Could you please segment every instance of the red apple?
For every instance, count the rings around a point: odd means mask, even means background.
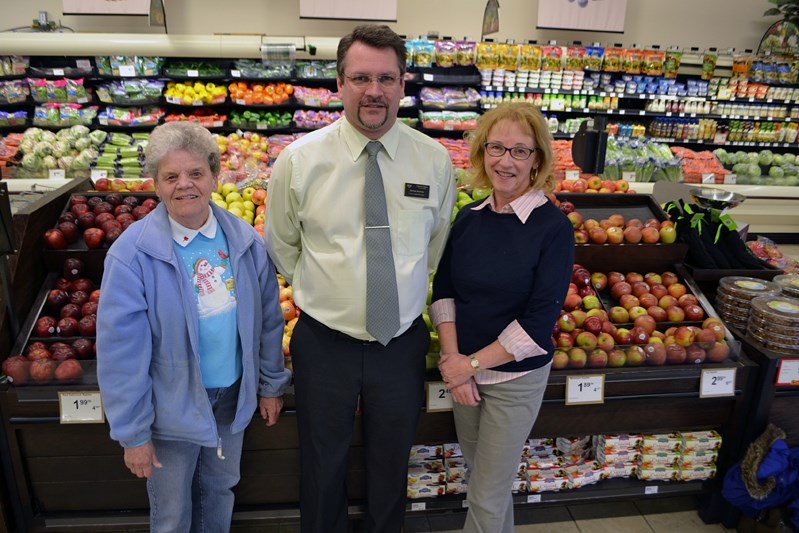
[[[575,345],[590,351],[597,346],[597,336],[587,331],[581,331],[575,338]]]
[[[89,297],[89,301],[94,302],[99,302],[100,294],[100,289],[96,289],[90,293]]]
[[[642,239],[642,232],[640,228],[636,227],[628,227],[623,230],[623,235],[624,241],[630,244],[638,244]]]
[[[607,275],[601,272],[593,272],[590,278],[591,284],[594,289],[598,291],[602,291],[607,287],[608,283],[608,279]]]
[[[96,214],[94,222],[97,227],[102,227],[102,224],[108,221],[112,220],[116,220],[115,215],[110,212],[101,212]]]
[[[625,276],[625,281],[631,285],[636,282],[642,282],[643,280],[643,275],[638,272],[628,272]]]
[[[115,242],[121,234],[123,230],[123,228],[111,227],[106,230],[105,238],[104,239],[105,243],[109,246]]]
[[[80,307],[72,303],[68,303],[62,307],[59,313],[59,318],[70,317],[79,320],[82,316]]]
[[[55,379],[61,382],[69,382],[79,380],[83,374],[83,370],[79,362],[73,359],[62,361],[55,369],[54,374]]]
[[[30,361],[20,355],[15,355],[9,357],[2,362],[2,373],[10,378],[10,382],[16,385],[21,386],[26,384],[30,377]]]
[[[61,277],[56,280],[52,288],[67,291],[71,290],[71,281],[63,277]]]
[[[647,364],[655,366],[660,366],[665,364],[667,356],[667,351],[665,345],[658,343],[650,343],[643,347]]]
[[[684,321],[686,317],[685,312],[681,307],[674,305],[667,307],[666,311],[669,322],[680,322]]]
[[[707,361],[716,363],[725,361],[729,357],[730,349],[728,345],[725,340],[719,340],[714,346],[707,350],[706,354],[707,358]]]
[[[619,282],[613,285],[612,284],[610,291],[611,295],[614,299],[619,300],[623,294],[631,294],[632,288],[630,284],[626,282]]]
[[[102,247],[105,235],[102,229],[98,228],[89,228],[84,231],[83,238],[86,245],[90,249],[96,249]]]
[[[629,329],[625,328],[617,328],[614,337],[617,344],[622,345],[627,345],[632,344],[631,334]]]
[[[726,330],[721,320],[716,317],[709,317],[703,322],[702,327],[704,329],[710,329],[715,333],[717,342],[723,340],[726,334]]]
[[[69,201],[69,206],[71,207],[77,204],[86,204],[87,202],[87,197],[84,195],[82,195],[75,194],[70,196]]]
[[[674,338],[676,343],[684,347],[686,347],[694,342],[695,338],[695,334],[693,330],[687,326],[678,326],[674,334]]]
[[[619,298],[619,304],[623,307],[628,311],[633,308],[640,305],[640,301],[635,295],[631,294],[622,294]]]
[[[71,345],[75,351],[77,359],[89,359],[93,357],[93,344],[91,340],[81,337],[73,341]]]
[[[87,292],[80,290],[76,290],[69,294],[69,301],[79,307],[80,307],[85,303],[89,301],[89,295]]]
[[[577,309],[582,305],[582,299],[577,293],[567,294],[564,300],[563,309],[567,311],[571,311]]]
[[[76,218],[79,218],[82,213],[90,212],[91,208],[85,203],[79,203],[81,204],[76,204],[70,207],[70,211],[74,214]]]
[[[567,333],[573,331],[577,326],[574,317],[569,313],[562,313],[557,321],[560,331],[567,332]]]
[[[58,321],[56,328],[59,336],[64,337],[70,337],[77,336],[79,330],[78,327],[78,320],[71,318],[67,317],[62,319]]]
[[[566,351],[560,350],[555,350],[553,354],[552,365],[552,369],[564,369],[568,367],[569,361],[569,357]]]
[[[607,231],[603,228],[597,226],[592,228],[588,230],[588,234],[590,242],[594,244],[605,244],[608,240],[608,236]]]
[[[687,357],[686,350],[685,346],[678,344],[673,344],[665,346],[666,352],[666,362],[669,364],[681,364],[685,363]]]
[[[653,272],[647,272],[644,276],[644,281],[647,282],[650,287],[655,284],[662,284],[662,279],[659,273]]]
[[[648,344],[650,336],[648,332],[643,328],[639,326],[634,326],[630,331],[631,340],[633,344],[641,345]]]
[[[118,219],[119,215],[124,214],[131,214],[132,210],[132,207],[126,204],[119,204],[121,205],[117,205],[114,209],[114,216]]]
[[[149,210],[153,210],[157,207],[158,203],[154,198],[146,198],[145,200],[141,202],[141,205]]]
[[[650,293],[646,293],[639,296],[639,304],[641,307],[648,308],[652,306],[657,306],[658,302],[658,298]]]
[[[705,349],[701,347],[697,344],[692,344],[685,348],[686,354],[686,359],[687,363],[700,364],[705,361],[706,357],[706,353]]]
[[[91,212],[87,211],[79,215],[77,219],[77,225],[82,231],[95,226],[95,214]]]
[[[569,363],[569,368],[584,368],[587,363],[587,356],[586,351],[582,348],[577,347],[573,347],[568,351]]]
[[[56,228],[52,228],[47,230],[46,230],[43,236],[44,243],[47,248],[56,250],[65,249],[68,243],[66,236],[62,231]]]
[[[685,314],[685,319],[689,321],[700,321],[704,319],[704,312],[702,308],[697,305],[688,305],[683,307]]]
[[[658,228],[647,226],[640,230],[641,236],[641,242],[648,244],[653,244],[657,243],[660,239],[660,233]]]
[[[624,239],[624,235],[623,231],[620,227],[612,226],[606,229],[607,242],[611,244],[620,244]]]
[[[676,282],[668,285],[668,290],[669,294],[678,299],[682,296],[687,293],[687,288],[683,283]]]
[[[80,235],[80,230],[76,223],[69,221],[64,221],[57,224],[56,229],[60,230],[63,234],[68,243],[73,243],[77,241]]]
[[[555,340],[555,346],[559,348],[571,348],[574,344],[574,340],[570,334],[565,332],[560,332],[557,336]]]
[[[612,225],[620,228],[624,228],[625,224],[625,219],[623,215],[617,213],[609,215],[608,219]]]
[[[45,302],[48,309],[55,313],[60,311],[63,306],[70,302],[70,297],[68,292],[62,289],[52,289],[46,294]]]
[[[123,199],[123,203],[126,205],[130,206],[131,208],[135,207],[139,205],[139,200],[136,196],[128,195],[130,196],[125,196]]]
[[[631,284],[632,290],[632,294],[639,298],[644,294],[649,294],[650,287],[646,282],[642,281],[636,281]]]
[[[78,330],[81,336],[86,337],[90,337],[95,336],[96,332],[96,317],[93,315],[88,315],[81,318],[78,323]]]
[[[639,366],[643,364],[646,359],[646,355],[642,346],[636,345],[632,345],[627,348],[625,352],[626,358],[626,365],[631,366]]]
[[[598,333],[600,334],[597,337],[597,348],[600,348],[608,352],[615,347],[615,341],[612,335],[608,332],[603,332]]]
[[[112,205],[113,206],[117,206],[123,204],[123,197],[119,192],[114,192],[106,195],[105,194],[104,201]]]
[[[678,298],[678,304],[682,307],[689,305],[698,305],[698,300],[693,294],[687,293],[679,297]]]
[[[673,284],[678,282],[679,280],[678,276],[675,273],[668,271],[661,273],[662,283],[667,287]]]
[[[625,281],[625,275],[620,272],[612,271],[608,273],[608,285],[612,287],[612,286],[621,281]]]
[[[57,363],[48,359],[37,359],[31,363],[30,370],[30,376],[37,384],[45,384],[52,381]],[[85,204],[77,204],[81,206]]]
[[[626,352],[622,349],[618,348],[614,348],[608,352],[608,365],[611,367],[623,367],[626,363]]]
[[[592,368],[603,368],[607,366],[608,362],[608,353],[604,350],[599,348],[595,348],[589,353],[588,358],[588,366]]]
[[[666,309],[670,307],[679,307],[677,303],[677,299],[672,296],[667,294],[659,299],[658,304],[661,308]]]
[[[596,336],[600,334],[602,330],[602,320],[598,317],[592,316],[590,317],[586,317],[583,323],[583,329],[587,332],[592,334]]]
[[[135,219],[139,220],[143,218],[148,214],[150,210],[143,205],[139,205],[141,206],[134,207],[131,212]]]
[[[84,265],[83,261],[77,258],[68,258],[64,260],[63,269],[63,277],[69,280],[74,280],[79,278],[82,276],[84,269]]]
[[[656,283],[651,285],[650,286],[650,293],[654,296],[659,300],[664,296],[669,295],[667,287],[661,283]]]
[[[45,346],[41,347],[30,347],[26,352],[26,358],[30,361],[38,359],[49,359],[51,356],[49,349]]]
[[[634,326],[642,328],[649,336],[656,328],[656,320],[651,315],[648,314],[639,316],[634,319]]]
[[[656,306],[651,306],[647,308],[647,314],[653,317],[656,322],[664,322],[668,320],[668,316],[666,310],[660,307],[655,305]]]
[[[82,291],[87,293],[87,294],[94,290],[94,283],[90,279],[86,278],[79,278],[72,281],[71,284],[71,291]]]

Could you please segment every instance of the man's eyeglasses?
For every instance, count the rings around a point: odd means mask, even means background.
[[[506,152],[510,152],[511,158],[518,160],[527,160],[535,151],[535,149],[531,149],[523,146],[515,146],[510,148],[498,143],[487,142],[483,145],[486,153],[493,157],[502,157]]]
[[[371,85],[375,80],[383,88],[392,88],[397,86],[400,81],[398,77],[391,75],[387,75],[372,76],[364,75],[344,76],[352,85],[358,88],[365,88]]]

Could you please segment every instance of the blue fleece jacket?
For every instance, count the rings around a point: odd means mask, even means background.
[[[111,428],[111,437],[125,447],[138,446],[153,438],[188,441],[202,446],[217,447],[219,439],[210,403],[203,385],[199,366],[198,311],[191,283],[174,248],[166,207],[161,204],[147,216],[129,227],[110,248],[105,259],[97,326],[97,374],[105,413]],[[282,395],[291,375],[285,368],[281,349],[284,320],[279,308],[276,275],[261,238],[253,228],[224,210],[212,205],[213,212],[228,241],[238,300],[237,319],[243,354],[243,372],[236,415],[232,425],[232,432],[243,431],[250,422],[257,407],[257,396],[273,397]]]

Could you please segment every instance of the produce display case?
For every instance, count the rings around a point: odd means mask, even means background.
[[[148,506],[144,482],[131,476],[124,466],[121,448],[109,438],[107,424],[60,424],[59,392],[96,390],[89,361],[81,383],[24,386],[0,385],[0,407],[11,466],[9,491],[19,496],[13,507],[16,519],[23,522],[28,531],[116,531],[121,527],[146,529]],[[658,432],[717,429],[724,439],[718,465],[719,474],[739,455],[743,422],[748,406],[754,365],[733,347],[734,356],[723,363],[714,364],[552,371],[542,408],[531,437],[602,434],[617,432]],[[299,481],[299,453],[292,397],[289,393],[279,425],[268,429],[256,415],[246,432],[234,522],[237,528],[257,528],[298,517]],[[636,499],[655,492],[661,495],[712,495],[718,492],[717,480],[678,482],[615,479],[574,490],[542,493],[535,501],[522,492],[513,497],[517,505],[554,505],[585,500]],[[585,245],[576,247],[577,261],[591,269],[656,270],[672,269],[683,278],[708,311],[713,308],[680,264],[685,251],[678,245]],[[53,227],[73,191],[53,197],[35,233],[27,235],[37,243],[27,249],[51,273],[60,271],[65,257],[74,253],[83,258],[92,277],[91,265],[101,268],[103,250],[44,250],[40,234]],[[589,372],[604,375],[605,396],[602,404],[574,406],[564,403],[567,376]],[[362,513],[365,491],[362,475],[364,468],[360,420],[357,416],[347,477],[352,516]],[[657,216],[659,209],[648,195],[591,195],[598,198],[574,197],[583,209],[593,209],[588,201],[599,202],[600,208]],[[416,438],[417,443],[457,442],[451,412],[424,412],[421,417]],[[703,370],[708,368],[735,369],[734,395],[717,398],[699,398]],[[33,325],[44,305],[49,281],[42,279],[14,351],[21,351],[30,343]],[[462,508],[462,494],[408,501],[408,512],[418,512],[421,502],[426,512],[447,512]],[[708,511],[712,521],[725,519],[723,510]],[[77,188],[84,195],[96,194]]]

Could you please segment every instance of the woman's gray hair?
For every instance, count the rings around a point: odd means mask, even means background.
[[[186,151],[198,157],[207,161],[213,176],[218,176],[221,168],[219,148],[213,136],[207,129],[195,122],[182,121],[164,123],[156,128],[151,133],[145,153],[145,167],[148,175],[156,181],[158,168],[161,160],[171,152],[181,150]]]

